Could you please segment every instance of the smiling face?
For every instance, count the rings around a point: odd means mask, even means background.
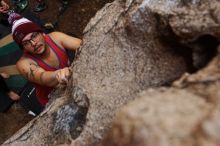
[[[22,41],[22,45],[25,51],[29,52],[30,54],[37,55],[43,55],[46,50],[46,45],[43,35],[43,33],[39,32],[32,32],[34,33],[30,33],[25,36]]]

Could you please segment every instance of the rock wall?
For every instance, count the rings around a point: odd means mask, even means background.
[[[65,93],[56,95],[47,108],[42,114],[4,143],[4,145],[59,145],[63,144],[75,146],[92,146],[96,145],[102,140],[104,135],[111,127],[112,119],[119,108],[136,98],[139,93],[149,87],[155,87],[168,84],[179,77],[185,72],[193,68],[194,62],[203,62],[207,63],[210,56],[205,56],[204,62],[197,53],[201,51],[203,55],[208,51],[207,48],[211,48],[215,53],[218,43],[219,26],[217,13],[219,9],[219,1],[199,0],[184,1],[178,0],[117,0],[112,3],[108,4],[101,10],[96,15],[87,26],[84,31],[83,43],[72,66],[73,74]],[[211,106],[206,104],[201,98],[197,104],[198,95],[191,98],[196,110],[191,124],[197,123],[198,119],[203,118]],[[206,47],[203,47],[198,40],[205,35],[212,41],[206,43]],[[175,106],[170,110],[179,108],[180,112],[173,114],[177,116],[184,111],[184,106],[178,107]],[[174,97],[170,97],[166,103],[171,105]],[[186,120],[181,123],[186,124],[189,131],[191,126]],[[186,114],[194,110],[193,106],[189,106]],[[157,104],[154,111],[163,112],[163,109],[157,109]],[[185,134],[184,130],[180,129],[180,135]],[[204,107],[204,111],[199,111],[200,106]],[[82,119],[83,122],[78,122],[74,123],[78,119]],[[210,42],[215,42],[216,46],[210,45]],[[177,94],[182,94],[187,92],[178,91]],[[168,121],[165,125],[169,125],[173,122]],[[183,105],[189,102],[186,98]],[[160,119],[155,116],[155,122]],[[191,118],[191,116],[186,115],[185,118]],[[171,130],[167,134],[176,132]],[[82,116],[87,112],[86,117]],[[176,126],[178,128],[178,121]],[[158,97],[158,100],[162,99]]]
[[[111,125],[112,118],[119,107],[131,100],[142,90],[152,86],[160,86],[175,79],[181,74],[187,70],[185,59],[176,51],[184,47],[177,43],[175,45],[167,43],[163,38],[163,34],[158,33],[159,29],[158,26],[163,27],[163,32],[171,35],[172,33],[168,26],[168,24],[158,19],[156,12],[152,12],[147,6],[144,1],[132,1],[125,3],[122,1],[116,1],[108,5],[103,9],[97,13],[96,17],[92,19],[85,29],[84,42],[78,61],[77,59],[73,66],[74,71],[73,76],[73,84],[84,90],[89,99],[90,104],[87,116],[87,121],[82,132],[78,138],[72,141],[71,145],[75,146],[82,145],[96,145],[102,138]],[[95,43],[90,41],[91,37],[95,39]]]
[[[141,93],[134,102],[129,103],[129,104],[117,113],[112,128],[100,146],[143,146],[143,145],[152,146],[170,145],[171,146],[217,146],[220,144],[219,129],[220,125],[219,121],[220,113],[220,91],[219,93],[220,84],[219,80],[220,78],[219,73],[220,53],[208,64],[208,66],[194,74],[185,74],[178,80],[173,83],[172,87],[166,88],[150,89]]]
[[[141,93],[140,97],[136,101],[132,102],[118,112],[113,123],[113,127],[111,131],[102,144],[102,146],[161,146],[165,145],[174,146],[201,146],[196,143],[196,138],[198,126],[202,120],[204,120],[209,113],[213,106],[204,99],[199,96],[192,93],[184,90],[172,89],[159,89],[155,90],[151,89]]]
[[[219,133],[219,80],[219,64],[220,60],[219,51],[219,19],[218,12],[220,9],[220,5],[219,1],[210,1],[204,0],[190,1],[159,1],[164,5],[170,2],[174,4],[171,12],[168,18],[169,24],[174,33],[178,36],[178,41],[192,49],[192,60],[195,67],[201,66],[205,67],[193,74],[186,73],[178,80],[173,83],[172,87],[168,88],[160,88],[150,89],[143,92],[138,96],[135,101],[128,104],[116,114],[112,128],[103,141],[99,146],[141,146],[145,145],[150,146],[159,146],[163,145],[178,146],[217,146],[220,144]],[[165,10],[155,1],[155,5],[150,6],[155,8],[155,7],[164,12]],[[207,65],[206,63],[211,57],[212,59]]]

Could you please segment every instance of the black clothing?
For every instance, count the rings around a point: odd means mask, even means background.
[[[0,112],[6,112],[10,107],[13,103],[13,101],[14,100],[10,99],[10,97],[6,94],[10,92],[10,90],[7,85],[2,76],[0,76]]]
[[[0,92],[9,93],[10,91],[10,90],[7,85],[5,81],[4,82],[4,78],[0,75]]]

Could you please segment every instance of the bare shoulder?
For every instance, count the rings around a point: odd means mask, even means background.
[[[81,43],[81,39],[77,38],[74,37],[61,32],[53,32],[48,35],[54,40],[55,44],[56,43],[63,48],[65,48],[71,50],[76,51],[77,47],[78,49]]]
[[[49,33],[50,36],[55,36],[64,34],[64,33],[56,31]]]
[[[63,39],[61,38],[67,34],[63,34],[65,33],[54,31],[56,32],[50,32],[52,33],[48,34],[53,40],[57,40],[57,41],[61,39]]]
[[[65,34],[61,32],[53,32],[49,34],[48,34],[54,42],[60,46],[62,48],[63,48],[62,43],[63,39],[65,36]]]

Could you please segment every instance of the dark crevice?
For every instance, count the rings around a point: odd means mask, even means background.
[[[158,38],[159,38],[161,43],[168,49],[170,49],[170,52],[174,53],[174,54],[184,58],[185,61],[187,66],[187,72],[189,72],[191,73],[196,71],[194,66],[193,64],[193,60],[192,55],[193,49],[185,44],[180,43],[181,38],[180,38],[175,34],[170,26],[169,26],[167,21],[163,18],[157,14],[155,14],[155,18],[157,19],[157,31],[160,32]]]
[[[173,32],[171,26],[167,25],[168,23],[163,20],[160,16],[156,15],[155,16],[158,22],[157,28],[159,33],[160,32],[161,32],[159,37],[164,46],[169,46],[166,48],[171,48],[173,49],[169,51],[171,51],[178,55],[183,57],[187,65],[188,69],[187,71],[190,73],[193,73],[206,66],[217,53],[217,48],[219,44],[219,42],[217,38],[211,35],[203,35],[201,36],[196,40],[190,43],[186,43],[183,39],[178,36]]]
[[[217,48],[219,44],[219,43],[218,39],[213,36],[209,35],[202,35],[204,36],[200,36],[196,41],[192,43],[193,50],[192,54],[193,64],[196,70],[200,69],[206,66],[217,53]]]

